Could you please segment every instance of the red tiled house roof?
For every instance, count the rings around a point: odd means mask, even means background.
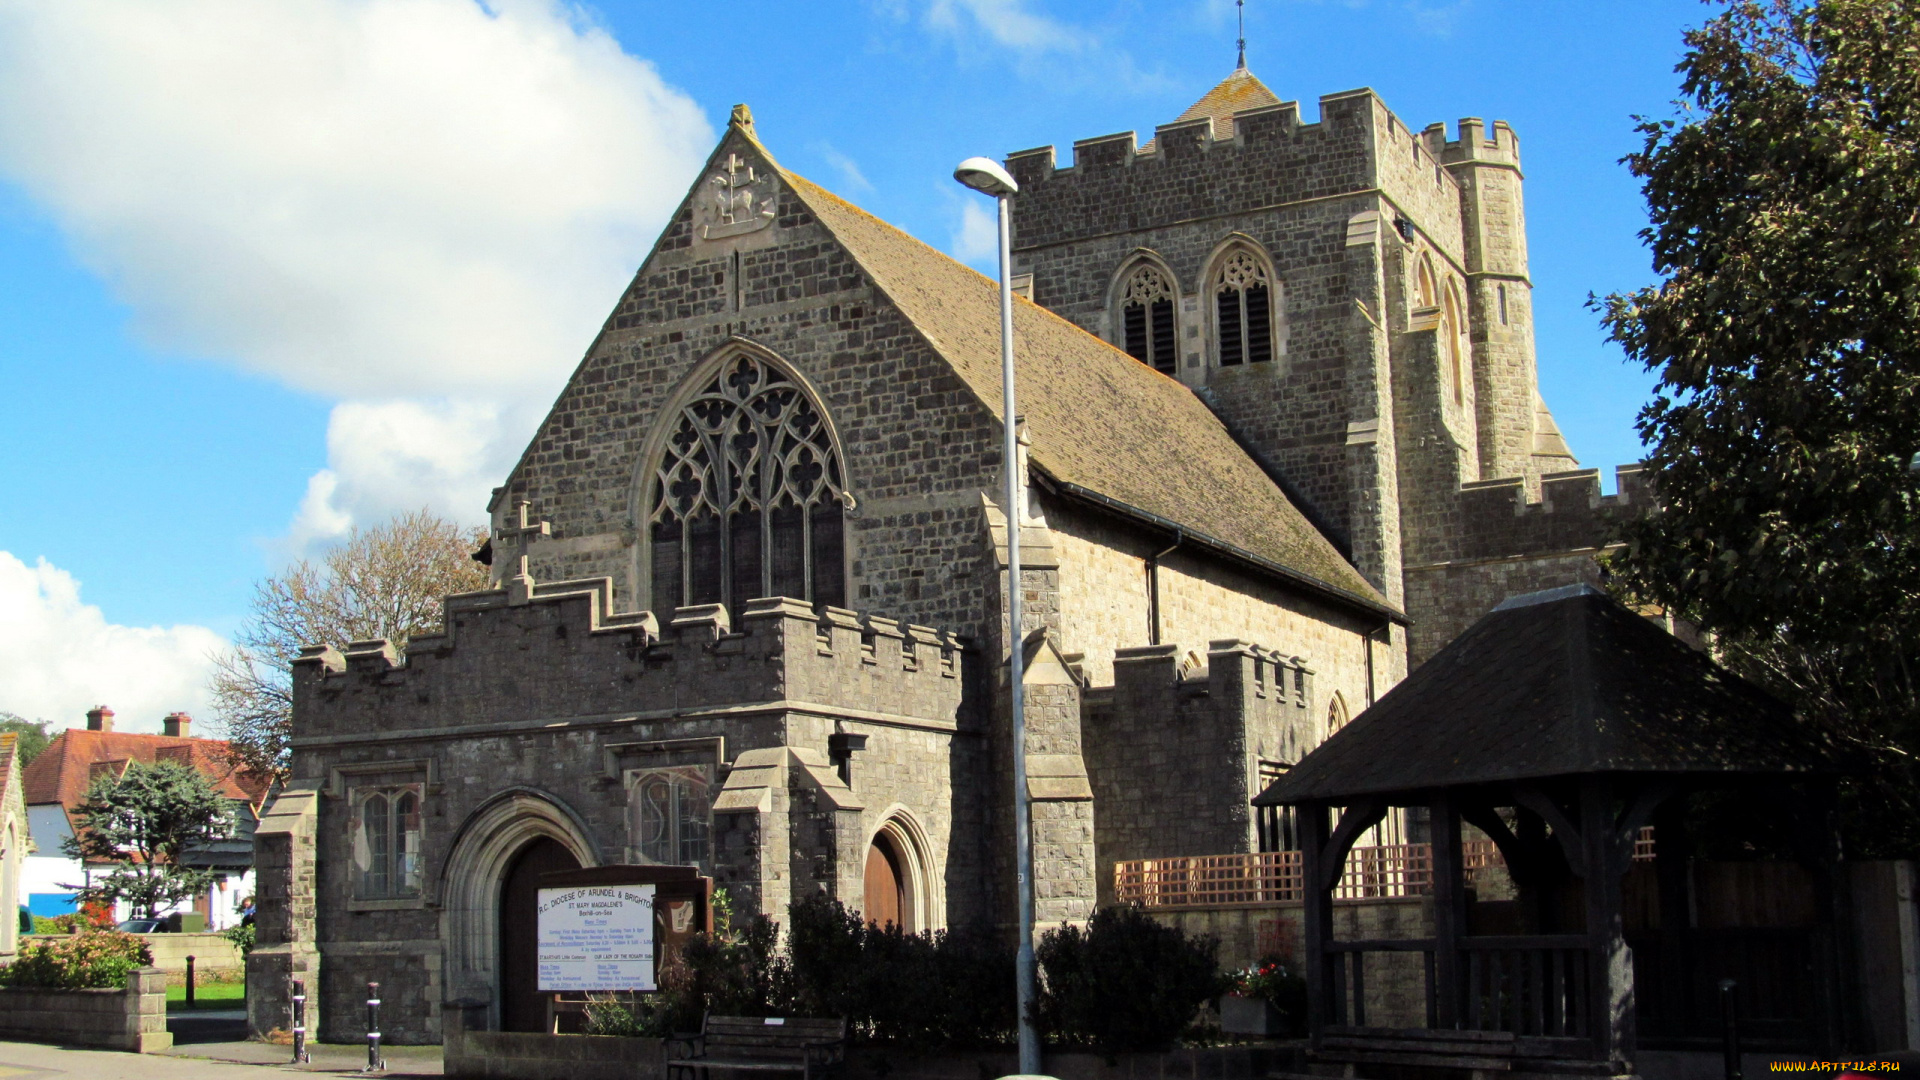
[[[209,780],[217,791],[231,799],[245,801],[257,811],[266,795],[267,778],[239,771],[227,760],[227,741],[75,728],[59,734],[23,772],[25,802],[30,805],[60,803],[72,817],[96,775],[109,770],[117,775],[131,762],[146,764],[165,759],[189,764]]]

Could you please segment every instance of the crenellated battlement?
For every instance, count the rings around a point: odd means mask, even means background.
[[[506,589],[448,596],[442,633],[413,638],[402,656],[384,639],[307,647],[294,662],[294,690],[302,737],[325,734],[346,716],[358,730],[367,730],[366,710],[381,714],[377,727],[393,730],[628,712],[666,717],[773,702],[811,702],[950,725],[958,720],[966,643],[946,632],[840,608],[814,608],[786,597],[752,600],[736,617],[720,604],[678,608],[662,623],[652,612],[614,613],[610,579],[541,583],[525,601],[517,604]]]
[[[1520,167],[1518,138],[1506,121],[1494,121],[1490,130],[1482,119],[1470,117],[1458,120],[1458,138],[1447,140],[1445,125],[1437,122],[1428,126],[1422,133],[1430,152],[1435,158],[1448,165],[1470,162]]]
[[[1609,544],[1621,522],[1648,511],[1654,503],[1648,472],[1638,463],[1616,468],[1616,495],[1602,496],[1599,469],[1586,469],[1547,474],[1540,478],[1540,501],[1529,501],[1525,478],[1513,477],[1462,484],[1459,493],[1460,527],[1454,559],[1499,558],[1555,551],[1587,550]]]

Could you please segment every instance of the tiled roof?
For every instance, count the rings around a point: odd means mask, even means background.
[[[1031,461],[1045,476],[1074,491],[1184,529],[1198,544],[1210,543],[1374,610],[1392,611],[1383,596],[1342,556],[1232,438],[1220,421],[1189,389],[1046,309],[1016,296],[1014,313],[1019,406],[1032,438]],[[796,194],[946,361],[985,408],[998,418],[1001,404],[999,293],[997,283],[794,173],[780,171]]]
[[[1233,138],[1233,114],[1280,103],[1280,99],[1247,69],[1239,68],[1209,91],[1176,119],[1176,123],[1211,117],[1214,121],[1214,135],[1217,140]]]
[[[227,761],[227,742],[126,732],[111,732],[74,728],[57,735],[23,772],[24,799],[28,805],[59,803],[71,814],[84,798],[96,766],[136,761],[146,764],[165,759],[182,760],[193,765],[224,796],[258,807],[266,792],[266,780],[251,773],[240,773]],[[118,772],[125,766],[116,764],[112,766]]]
[[[1590,586],[1578,585],[1512,598],[1488,614],[1335,734],[1253,801],[1259,806],[1597,773],[1720,774],[1802,774],[1834,770],[1839,754],[1831,735],[1796,718],[1787,706]]]

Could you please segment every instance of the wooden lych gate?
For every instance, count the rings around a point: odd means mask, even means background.
[[[1834,744],[1775,700],[1594,589],[1578,586],[1509,599],[1260,794],[1255,804],[1294,806],[1300,823],[1303,967],[1309,986],[1309,1053],[1316,1061],[1353,1066],[1361,1076],[1420,1067],[1574,1075],[1627,1075],[1639,1045],[1685,1046],[1711,1033],[1719,1018],[1709,994],[1733,958],[1751,972],[1791,966],[1792,986],[1776,975],[1771,1008],[1791,1013],[1759,1026],[1780,1048],[1837,1048],[1848,1042],[1834,801]],[[1804,874],[1811,925],[1796,931],[1701,931],[1689,878],[1688,805],[1702,793],[1728,789],[1793,803],[1793,852]],[[1394,807],[1404,807],[1431,846],[1432,937],[1336,936],[1333,900],[1352,846]],[[1464,852],[1480,840],[1497,846],[1512,886],[1496,903],[1469,895]],[[1654,861],[1634,866],[1635,845],[1653,825]]]

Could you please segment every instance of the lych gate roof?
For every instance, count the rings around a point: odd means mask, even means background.
[[[1342,556],[1232,438],[1217,417],[1189,389],[1044,308],[1018,297],[1014,300],[1019,406],[1033,441],[1030,460],[1047,478],[1183,528],[1199,543],[1211,542],[1376,610],[1392,611],[1384,597]],[[998,418],[1001,404],[998,284],[799,176],[779,170],[793,191],[954,370],[983,406]]]
[[[1468,785],[1596,773],[1767,774],[1831,772],[1838,756],[1830,735],[1797,719],[1788,707],[1590,586],[1577,585],[1511,599],[1478,621],[1254,800],[1260,806]]]

